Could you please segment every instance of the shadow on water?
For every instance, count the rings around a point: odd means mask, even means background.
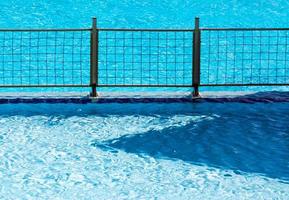
[[[156,158],[177,159],[196,164],[204,165],[250,173],[259,173],[272,178],[276,178],[289,182],[289,117],[288,110],[289,92],[264,92],[241,96],[247,101],[240,101],[240,98],[232,98],[227,101],[214,100],[221,103],[210,103],[210,101],[206,101],[202,103],[193,104],[189,102],[185,103],[153,103],[149,104],[141,103],[122,104],[118,103],[108,104],[82,104],[78,105],[72,104],[27,104],[5,104],[1,105],[0,117],[19,116],[26,116],[43,115],[52,117],[60,115],[62,117],[81,116],[85,117],[90,116],[107,116],[116,115],[117,117],[130,115],[139,117],[148,116],[153,116],[169,118],[176,115],[193,116],[215,116],[210,120],[205,119],[196,121],[192,121],[188,124],[181,126],[172,126],[158,131],[153,130],[140,134],[126,135],[112,140],[108,140],[101,143],[97,141],[92,144],[105,150],[110,149],[122,150],[129,153],[149,155]],[[252,103],[259,98],[268,102],[283,102],[281,103]]]
[[[100,143],[95,140],[92,145],[100,148],[104,150],[122,150],[126,152],[141,155],[148,155],[156,158],[169,159],[173,160],[178,159],[195,164],[232,170],[237,172],[256,173],[272,178],[277,178],[288,183],[289,179],[289,126],[286,119],[277,119],[281,116],[285,117],[284,113],[279,116],[270,107],[267,112],[261,112],[265,110],[264,104],[260,107],[247,111],[244,106],[233,111],[236,104],[220,104],[217,108],[216,115],[212,120],[206,120],[196,121],[180,127],[170,127],[159,131],[153,130],[141,134],[127,135],[111,140],[105,141]],[[260,108],[260,113],[256,112]],[[272,118],[271,114],[276,116]]]
[[[164,92],[163,97],[154,98],[156,97],[133,98],[129,97],[125,98],[121,97],[109,98],[100,98],[95,102],[91,102],[91,99],[87,98],[45,98],[41,97],[37,98],[14,98],[10,97],[8,98],[0,97],[0,116],[33,116],[37,115],[70,117],[73,116],[82,116],[95,115],[100,116],[117,115],[121,116],[134,115],[145,115],[149,116],[157,114],[158,115],[169,115],[173,113],[180,114],[196,113],[209,111],[212,109],[206,105],[213,103],[219,104],[220,103],[242,103],[246,104],[263,103],[289,103],[289,92],[284,92],[270,91],[268,92],[258,92],[250,94],[245,94],[237,96],[221,95],[214,97],[207,97],[192,99],[191,94],[183,97],[169,98],[165,97]]]

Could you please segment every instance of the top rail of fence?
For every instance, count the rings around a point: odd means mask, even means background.
[[[150,28],[99,28],[96,30],[101,31],[113,31],[130,32],[135,32],[139,31],[148,32],[191,32],[195,30],[193,29],[166,29]]]
[[[192,32],[195,30],[193,29],[185,29],[179,28],[181,29],[176,29],[162,28],[164,29],[156,28],[97,28],[97,31],[111,31],[132,32],[136,31],[151,32]],[[43,32],[72,31],[70,32],[77,31],[90,31],[93,29],[89,28],[30,28],[32,29],[26,28],[17,29],[7,28],[0,28],[0,32]],[[203,27],[198,30],[205,31],[288,31],[289,29],[289,28],[230,28],[232,27],[226,28],[207,28]]]
[[[0,28],[0,32],[48,32],[67,31],[72,31],[70,32],[77,31],[90,31],[93,29],[89,28],[40,28],[34,28],[30,29],[26,28],[17,29],[5,28]],[[193,29],[170,29],[148,28],[96,28],[97,31],[112,31],[131,32],[139,31],[148,32],[191,32],[195,30]]]
[[[151,32],[149,31],[162,32],[191,32],[195,30],[196,29],[182,29],[184,28],[176,29],[170,29],[146,28],[97,28],[98,31],[146,31]],[[215,28],[213,27],[211,28],[202,27],[198,29],[201,31],[288,31],[289,29],[289,28],[265,28],[259,27],[261,28],[236,28],[232,27],[224,28]]]

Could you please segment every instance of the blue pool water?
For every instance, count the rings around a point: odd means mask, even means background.
[[[188,199],[251,199],[289,199],[289,172],[288,103],[258,103],[252,104],[230,103],[179,103],[161,104],[152,103],[148,104],[0,104],[0,199]],[[30,0],[1,0],[0,5],[0,28],[53,28],[90,27],[92,16],[98,17],[98,27],[155,28],[193,28],[194,16],[200,16],[202,27],[289,27],[289,19],[288,14],[289,2],[284,0],[256,1],[238,0],[176,1],[99,1],[77,0],[34,1]],[[1,91],[19,91],[17,90],[1,89]]]
[[[1,11],[1,18],[0,27],[7,28],[69,28],[73,27],[86,28],[91,27],[91,17],[98,16],[98,26],[116,28],[120,27],[131,28],[193,28],[195,15],[201,17],[201,27],[289,27],[288,12],[289,5],[287,1],[261,1],[257,2],[228,0],[224,1],[110,1],[54,1],[50,2],[44,1],[6,1],[0,1]],[[67,33],[66,37],[84,37],[83,44],[77,40],[64,41],[60,38],[65,37],[61,32],[57,36],[53,33],[43,33],[39,34],[0,34],[0,51],[7,56],[1,56],[0,67],[0,84],[59,84],[63,81],[67,84],[89,84],[89,33],[71,35]],[[220,39],[219,44],[221,49],[209,52],[215,54],[220,51],[220,55],[211,55],[211,63],[207,56],[209,49],[208,33],[203,33],[201,82],[205,84],[212,83],[223,83],[227,77],[229,82],[240,83],[240,79],[246,83],[267,82],[281,83],[288,82],[287,70],[288,66],[288,59],[284,53],[289,44],[284,44],[284,38],[289,36],[287,32],[280,33],[272,32],[269,38],[262,38],[263,44],[270,44],[275,47],[277,42],[281,44],[277,46],[279,54],[274,54],[275,48],[271,48],[272,52],[267,50],[267,45],[262,49],[257,45],[251,49],[249,44],[245,49],[240,45],[235,51],[258,52],[263,51],[263,63],[259,62],[261,56],[257,54],[248,58],[256,61],[248,61],[247,54],[232,52],[229,47],[228,53],[224,54],[224,44],[232,45],[232,41],[228,39]],[[142,65],[137,62],[145,63],[148,58],[144,55],[140,62],[138,55],[133,57],[135,64],[128,63],[132,56],[129,52],[133,49],[135,53],[141,51],[145,54],[149,54],[146,49],[132,48],[127,48],[125,59],[121,56],[114,58],[103,54],[107,49],[109,53],[119,53],[117,49],[105,48],[105,33],[100,33],[99,74],[99,84],[112,84],[116,81],[114,76],[118,75],[120,80],[116,80],[118,84],[138,83],[165,84],[169,79],[170,85],[174,82],[191,85],[191,62],[192,57],[190,48],[184,49],[167,48],[167,50],[154,50],[148,47],[152,54],[157,54],[158,58],[151,56],[148,62],[155,62],[154,59],[159,59],[160,64]],[[177,54],[187,54],[182,57],[170,57],[177,62],[185,62],[186,64],[167,65],[163,60],[168,53]],[[74,43],[74,58],[62,55],[63,45],[70,43]],[[183,35],[169,36],[186,39],[186,43],[177,45],[181,47],[191,45],[191,32]],[[24,46],[32,46],[29,40],[32,36],[32,42],[39,43],[40,48],[18,48],[19,41]],[[142,35],[153,39],[151,46],[158,45],[156,38],[157,33]],[[90,91],[87,89],[60,89],[67,91]],[[4,41],[2,37],[13,37],[15,41]],[[119,40],[120,44],[111,39],[110,45],[116,44],[122,45],[123,41]],[[79,43],[84,50],[79,59]],[[252,44],[250,38],[240,42]],[[239,88],[232,88],[232,90],[248,90],[249,88]],[[59,46],[52,48],[45,48],[45,44],[54,47],[55,43]],[[276,41],[275,34],[280,34],[280,41]],[[20,89],[24,91],[39,91],[34,89]],[[115,37],[114,33],[109,33],[107,37]],[[37,40],[40,38],[53,38],[46,40]],[[73,54],[70,47],[67,54]],[[219,37],[215,32],[211,37]],[[38,50],[42,55],[35,56]],[[220,37],[223,38],[225,33],[220,33]],[[236,74],[237,80],[231,80]],[[161,39],[167,34],[160,34]],[[171,45],[176,45],[172,39]],[[35,64],[35,58],[40,60]],[[123,37],[121,33],[116,37]],[[138,81],[136,77],[143,77]],[[135,40],[138,46],[140,41]],[[157,76],[166,76],[161,79]],[[14,92],[19,90],[8,89]],[[271,87],[262,89],[275,89]],[[148,42],[145,38],[142,42]],[[211,88],[204,88],[205,91]],[[55,37],[59,38],[55,42]],[[174,75],[179,77],[174,79]]]
[[[169,199],[239,199],[288,199],[289,189],[288,183],[289,177],[288,103],[257,103],[253,104],[231,103],[175,103],[115,104],[5,104],[0,106],[0,199],[152,199],[156,198]]]
[[[289,5],[287,0],[252,1],[244,0],[240,1],[234,0],[221,0],[217,1],[211,0],[204,1],[204,0],[197,1],[187,0],[180,1],[172,0],[143,1],[127,0],[122,1],[82,0],[57,0],[48,2],[43,0],[39,1],[4,0],[0,2],[1,10],[0,15],[2,19],[0,23],[0,27],[9,27],[13,28],[26,27],[64,27],[68,28],[73,27],[90,27],[91,23],[90,19],[95,15],[98,19],[98,23],[99,27],[106,27],[113,28],[120,27],[143,28],[193,28],[195,15],[201,17],[201,25],[205,27],[289,27],[288,9]]]

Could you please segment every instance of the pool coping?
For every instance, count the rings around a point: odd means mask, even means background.
[[[265,103],[278,102],[289,102],[289,92],[270,91],[268,92],[224,92],[220,91],[216,92],[202,92],[200,97],[193,97],[191,92],[137,92],[102,92],[98,93],[98,97],[94,98],[89,97],[89,93],[77,93],[73,92],[62,94],[64,93],[26,93],[28,92],[20,93],[4,93],[0,94],[0,104],[15,103],[78,103],[82,104],[89,103],[176,103],[178,102],[183,103],[190,102],[195,103],[208,102],[223,103],[228,102],[251,103],[261,102]]]

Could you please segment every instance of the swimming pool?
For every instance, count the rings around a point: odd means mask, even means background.
[[[87,100],[71,102],[59,100],[50,105],[42,99],[10,100],[1,99],[0,104],[0,199],[237,199],[289,199],[289,185],[288,100],[276,103],[275,92],[258,102],[248,98],[240,102],[238,98],[233,100],[222,100],[210,99],[218,103],[199,100],[201,103],[167,101],[167,103],[91,103]],[[91,27],[90,19],[95,15],[98,19],[98,26],[104,28],[193,28],[195,15],[201,17],[201,27],[289,27],[289,19],[288,14],[289,2],[284,0],[254,2],[245,0],[197,1],[102,1],[76,0],[38,1],[2,0],[0,4],[1,28],[52,28]],[[88,92],[88,89],[67,89],[40,89],[40,91]],[[19,89],[1,89],[1,92],[19,93]],[[21,91],[35,92],[39,89],[21,89]],[[83,56],[83,62],[89,63],[88,56]],[[89,78],[87,63],[86,68],[85,80]],[[0,69],[8,69],[5,62]],[[231,90],[249,90],[245,87]],[[141,88],[129,90],[138,93]],[[277,89],[273,87],[260,89],[265,90]],[[181,91],[191,91],[191,87]],[[278,91],[287,89],[278,87]],[[150,102],[145,99],[141,102]]]
[[[289,189],[288,182],[289,178],[288,121],[287,113],[288,103],[257,103],[253,104],[235,103],[158,103],[120,104],[113,103],[109,104],[6,104],[0,105],[0,177],[0,199],[149,199],[153,198],[170,199],[233,199],[237,197],[241,199],[275,199],[288,199]]]
[[[98,28],[115,28],[119,27],[146,28],[178,28],[193,29],[195,16],[201,16],[201,27],[288,27],[288,19],[285,17],[287,2],[279,1],[271,4],[263,3],[256,3],[245,5],[232,1],[224,1],[217,4],[213,2],[195,2],[188,1],[180,3],[163,1],[157,4],[148,2],[118,3],[117,7],[111,2],[72,1],[68,3],[58,2],[50,3],[30,1],[24,4],[15,0],[11,6],[7,0],[2,3],[4,17],[11,21],[7,24],[3,22],[3,27],[12,28],[19,27],[32,28],[56,28],[91,27],[91,24],[87,25],[91,16],[98,16]],[[107,85],[115,86],[120,85],[171,85],[186,86],[181,91],[191,91],[192,73],[192,31],[176,32],[129,32],[100,30],[99,34],[98,71],[98,86]],[[89,29],[78,31],[43,31],[38,32],[20,31],[22,32],[0,31],[0,49],[1,53],[0,72],[0,85],[50,85],[80,85],[84,87],[89,87]],[[283,84],[288,82],[288,61],[287,50],[289,45],[287,41],[289,35],[287,30],[263,31],[221,31],[203,30],[201,40],[201,85],[207,86],[211,84],[266,84],[270,83]],[[136,15],[132,18],[130,14],[138,11],[142,9],[147,16],[157,17],[161,14],[167,22],[162,24],[152,23],[146,18],[140,23],[140,16]],[[261,12],[254,12],[248,17],[255,18],[262,18],[261,22],[248,24],[244,20],[243,13],[257,6],[264,8]],[[57,91],[89,91],[89,89],[42,89],[5,89],[0,91]],[[231,88],[223,87],[216,90],[260,90],[255,87]],[[69,19],[66,14],[67,6],[75,8]],[[127,91],[128,89],[104,88],[98,88],[98,91],[116,90]],[[35,16],[32,24],[29,7],[35,9]],[[159,89],[149,89],[142,87],[133,90],[151,91]],[[218,12],[227,14],[222,19],[215,16]],[[118,21],[122,16],[126,23],[115,23],[110,20]],[[38,23],[45,18],[54,24]],[[119,16],[108,14],[107,9],[115,10],[114,14],[121,15]],[[173,21],[169,21],[173,13],[179,17]],[[273,90],[277,87],[263,87],[261,90]],[[262,12],[271,13],[270,20]],[[59,12],[62,20],[55,16],[55,12]],[[11,13],[15,14],[20,18],[11,18]],[[204,11],[210,11],[211,9],[215,10],[204,15]],[[86,22],[82,21],[82,17],[87,17]],[[74,16],[78,20],[71,20]],[[278,91],[285,89],[278,87]],[[187,12],[192,9],[194,13]],[[234,7],[234,12],[229,8]],[[190,20],[187,16],[193,16]],[[184,23],[178,23],[180,19]],[[210,87],[203,90],[211,90]],[[228,17],[232,21],[227,21]]]

